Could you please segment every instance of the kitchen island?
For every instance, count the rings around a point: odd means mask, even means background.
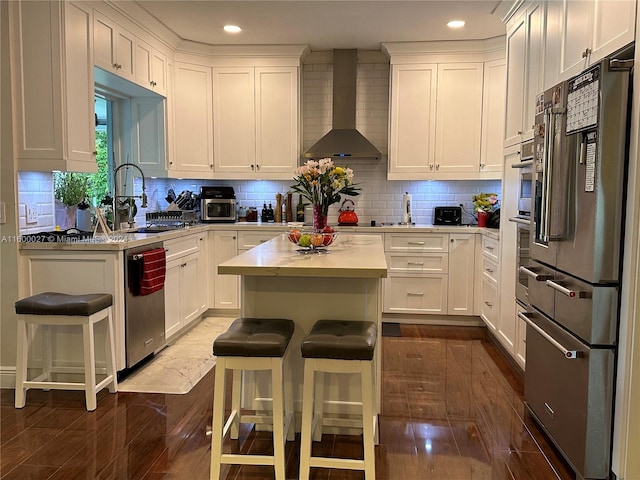
[[[296,331],[289,347],[292,364],[294,407],[297,413],[302,411],[303,362],[300,351],[300,343],[318,319],[336,319],[372,321],[378,325],[378,339],[375,358],[376,384],[376,402],[375,413],[379,413],[381,376],[381,351],[382,279],[387,276],[387,265],[381,237],[376,235],[358,235],[340,234],[325,253],[302,253],[283,234],[219,265],[218,274],[241,275],[241,314],[246,317],[289,318],[296,323]],[[352,404],[360,400],[359,380],[356,376],[325,374],[325,410],[332,413],[355,414],[360,410]],[[270,409],[270,378],[262,372],[247,372],[242,406],[255,410]],[[295,427],[299,432],[299,416]]]

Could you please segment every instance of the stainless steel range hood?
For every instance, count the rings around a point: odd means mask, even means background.
[[[357,49],[335,49],[333,53],[333,120],[332,129],[303,154],[305,158],[314,159],[340,157],[347,157],[369,159],[380,159],[382,155],[380,151],[355,128],[356,112],[357,57]]]

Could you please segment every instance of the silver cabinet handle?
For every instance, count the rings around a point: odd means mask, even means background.
[[[551,280],[546,280],[546,284],[553,289],[565,295],[570,298],[588,298],[588,292],[580,291],[575,291],[567,288]]]
[[[422,292],[407,292],[407,295],[410,296],[422,296],[425,294]]]
[[[414,265],[423,266],[424,264],[424,262],[414,262],[408,261],[407,264],[410,265]]]
[[[485,271],[489,273],[494,273],[494,270],[492,269],[486,268]]]
[[[489,306],[487,307],[491,307],[494,305],[490,302],[486,301],[484,301],[485,305]]]
[[[552,276],[548,275],[542,275],[535,272],[521,265],[518,269],[520,273],[524,273],[525,274],[531,278],[537,281],[546,281],[552,278]]]
[[[424,246],[424,241],[408,241],[409,246],[410,245],[413,245]]]
[[[566,348],[561,344],[553,338],[541,328],[529,319],[526,315],[521,312],[518,312],[517,316],[524,321],[535,330],[548,341],[556,348],[563,353],[564,357],[568,359],[575,359],[582,355],[582,352],[578,350],[570,350]]]
[[[485,246],[485,249],[489,251],[493,251],[494,249],[493,247],[489,246]]]
[[[524,168],[533,166],[533,160],[526,160],[511,165],[511,168],[515,168],[522,169]]]

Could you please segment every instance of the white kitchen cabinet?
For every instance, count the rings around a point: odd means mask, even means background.
[[[635,35],[636,2],[627,0],[591,0],[587,1],[571,0],[563,0],[561,14],[561,44],[554,46],[561,51],[559,69],[561,81],[579,73],[590,65],[634,41]]]
[[[450,315],[474,315],[474,294],[475,272],[475,242],[476,234],[468,233],[451,233],[449,236],[448,273],[448,292],[447,313]]]
[[[437,64],[393,64],[391,68],[391,98],[389,126],[389,180],[417,174],[428,174],[435,163],[436,108]]]
[[[207,295],[208,283],[207,276],[206,233],[200,233],[164,242],[167,262],[165,284],[165,338],[168,339],[185,328],[204,313],[207,307]]]
[[[213,67],[214,156],[215,178],[247,178],[290,179],[295,169],[299,158],[299,67],[282,66],[278,67]]]
[[[165,112],[165,100],[161,98],[144,97],[131,99],[131,149],[132,155],[131,160],[141,168],[146,176],[165,177],[167,173],[166,165]]]
[[[97,172],[95,157],[94,84],[93,69],[91,12],[76,3],[57,1],[47,2],[11,1],[8,5],[11,29],[10,59],[15,109],[14,126],[14,147],[18,170],[45,171],[59,170],[64,171]]]
[[[515,317],[516,328],[515,360],[524,371],[526,363],[526,322],[517,316],[518,313],[525,313],[527,310],[517,303],[515,304],[516,318]]]
[[[444,274],[417,275],[413,274],[390,274],[385,281],[383,305],[383,313],[435,314],[447,314],[447,295],[448,289],[447,280],[448,276]]]
[[[97,10],[94,9],[93,38],[94,62],[96,66],[130,81],[135,83],[135,74],[134,70],[135,60],[135,36],[117,23]]]
[[[212,75],[210,67],[195,64],[175,61],[174,66],[174,79],[172,104],[173,110],[173,158],[169,160],[169,175],[190,178],[211,178],[213,170],[213,124],[212,101]]]
[[[507,62],[506,109],[504,131],[504,146],[508,147],[533,137],[533,127],[535,119],[535,98],[542,90],[543,80],[542,65],[543,46],[545,23],[545,4],[541,2],[527,2],[507,24],[507,49],[506,58]]]
[[[167,69],[167,56],[147,43],[137,38],[135,40],[135,79],[138,84],[163,96],[167,95],[168,76]]]
[[[252,231],[238,231],[238,253],[248,250],[256,246],[266,242],[282,234],[281,232],[265,231],[258,231],[254,230]],[[287,228],[285,227],[283,231]]]
[[[434,165],[428,168],[436,174],[444,174],[475,173],[479,172],[482,116],[483,76],[483,63],[452,63],[438,65],[438,72],[436,105],[436,128]]]
[[[506,61],[505,58],[484,63],[483,101],[482,118],[482,130],[480,154],[480,172],[503,172],[502,153],[506,96]]]
[[[484,279],[481,283],[481,302],[482,300],[480,315],[486,326],[495,334],[497,329],[499,309],[498,302],[498,292],[495,283]]]
[[[214,280],[212,292],[214,301],[210,304],[216,309],[239,309],[240,277],[235,275],[219,275],[217,271],[217,265],[238,255],[238,236],[237,231],[216,231],[212,232],[213,236],[213,251],[211,257],[213,261],[214,268],[212,275]]]

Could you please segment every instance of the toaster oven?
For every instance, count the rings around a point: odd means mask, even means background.
[[[232,187],[224,187],[202,186],[200,195],[201,201],[201,222],[218,223],[226,222],[230,223],[236,221],[236,206],[235,193]]]
[[[462,219],[462,211],[461,207],[457,206],[448,207],[445,206],[441,207],[435,207],[434,214],[433,225],[461,225]]]

